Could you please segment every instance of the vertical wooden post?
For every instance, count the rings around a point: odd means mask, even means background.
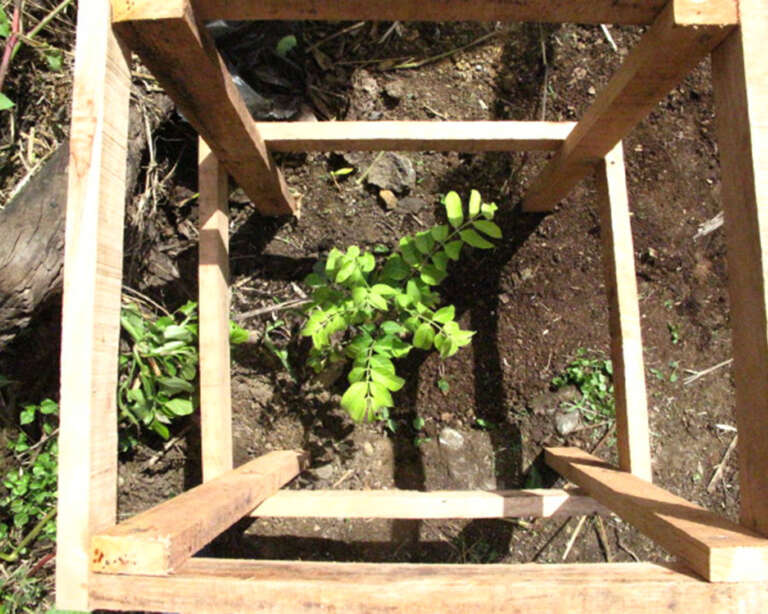
[[[200,227],[199,256],[199,333],[202,465],[204,482],[233,469],[232,428],[230,379],[229,312],[229,277],[228,228],[229,222],[228,193],[228,174],[202,138],[199,141],[199,205]]]
[[[765,41],[768,34],[768,4],[763,0],[740,0],[741,27],[713,52],[713,65],[718,133],[722,170],[722,188],[728,256],[730,307],[733,326],[733,373],[736,390],[736,418],[739,435],[738,449],[739,453],[741,520],[744,525],[768,536],[768,315],[765,307],[768,296],[768,98],[768,64],[765,60]]]
[[[610,307],[610,327],[619,460],[620,467],[645,480],[652,481],[647,404],[639,307],[625,170],[621,141],[598,166],[597,178],[605,275]]]
[[[69,170],[64,273],[60,408],[58,534],[56,576],[56,608],[62,610],[88,610],[89,541],[92,534],[111,527],[116,520],[117,458],[116,392],[117,382],[120,301],[121,295],[127,134],[130,85],[129,59],[112,32],[109,0],[79,0]]]

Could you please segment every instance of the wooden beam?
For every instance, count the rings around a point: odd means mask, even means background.
[[[372,612],[419,614],[450,611],[503,614],[543,612],[550,614],[592,614],[596,612],[706,614],[756,613],[765,611],[768,601],[768,587],[764,583],[718,584],[705,583],[681,567],[649,563],[479,565],[328,563],[193,559],[171,577],[127,576],[95,574],[92,587],[93,607],[117,610],[187,611],[208,614],[224,612],[253,613],[267,612],[368,614]]]
[[[558,149],[576,124],[571,122],[471,121],[467,122],[439,121],[397,121],[351,122],[269,122],[257,123],[257,127],[270,151],[291,152],[316,151],[458,151],[463,152],[553,150]]]
[[[183,115],[207,142],[216,156],[253,202],[257,210],[265,215],[283,215],[297,213],[296,204],[290,195],[281,173],[265,146],[238,90],[231,78],[228,70],[205,27],[200,27],[188,0],[172,0],[162,7],[163,18],[141,21],[115,21],[115,27],[118,33],[140,57],[176,104]],[[120,15],[123,7],[133,5],[133,0],[112,0],[116,15]]]
[[[652,474],[645,376],[638,295],[635,271],[634,254],[623,152],[621,141],[598,166],[597,175],[598,202],[601,224],[602,253],[610,309],[609,317],[619,460],[620,467],[645,480],[652,481]]]
[[[266,500],[250,514],[254,517],[362,518],[428,519],[538,517],[585,515],[608,512],[605,508],[580,491],[556,489],[534,489],[510,491],[436,491],[428,492],[397,490],[282,490]]]
[[[199,139],[199,215],[200,219],[199,246],[199,338],[201,439],[203,480],[207,481],[233,469],[233,460],[229,328],[229,205],[228,174],[204,141]]]
[[[501,2],[497,0],[474,0],[471,7],[463,0],[423,0],[417,3],[410,0],[394,0],[384,3],[370,2],[366,0],[346,0],[342,2],[329,2],[321,0],[261,0],[195,0],[195,7],[202,19],[263,20],[362,20],[415,21],[533,21],[559,23],[607,23],[644,25],[652,23],[666,3],[666,0],[570,0],[566,1],[538,0],[520,0]],[[673,0],[687,23],[706,24],[738,24],[738,12],[736,0]],[[162,4],[151,0],[120,1],[116,16],[121,19],[126,12],[133,18],[153,18],[168,12],[167,3],[179,0],[165,0]]]
[[[62,329],[56,587],[56,605],[61,610],[88,610],[89,541],[92,533],[114,525],[116,515],[117,473],[117,421],[116,398],[123,245],[123,233],[130,77],[130,60],[112,33],[108,0],[80,0],[78,14],[69,159],[69,178],[66,216]]]
[[[152,575],[161,575],[170,573],[222,532],[246,515],[256,506],[292,479],[302,470],[307,458],[303,452],[281,451],[267,454],[161,504],[93,537],[91,543],[92,571],[116,573],[138,573]]]
[[[768,536],[768,316],[766,306],[768,299],[768,66],[763,55],[768,34],[768,5],[762,0],[741,0],[741,9],[745,19],[741,29],[728,38],[713,54],[713,76],[716,106],[716,121],[722,171],[722,193],[725,216],[731,319],[733,327],[733,374],[736,390],[735,413],[739,436],[738,444],[740,481],[741,522],[748,527]]]
[[[675,21],[675,3],[671,2],[629,55],[624,63],[591,105],[558,152],[533,182],[523,203],[524,211],[541,212],[552,210],[582,178],[589,174],[630,130],[651,112],[656,104],[692,70],[700,60],[720,43],[732,31],[731,27],[683,25]]]
[[[712,582],[768,581],[768,540],[744,528],[639,478],[615,468],[596,457],[576,448],[546,448],[546,462],[556,471],[585,490],[598,501],[627,521],[668,551],[684,560],[693,570]]]

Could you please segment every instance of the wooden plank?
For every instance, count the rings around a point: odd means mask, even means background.
[[[739,435],[738,449],[740,480],[741,522],[746,526],[768,536],[768,395],[768,319],[766,307],[768,296],[768,67],[764,57],[766,37],[768,33],[768,5],[762,0],[741,0],[741,10],[745,18],[743,26],[713,53],[713,79],[715,88],[716,118],[722,170],[722,192],[725,215],[731,319],[733,324],[733,374],[736,391],[735,412]]]
[[[652,481],[652,474],[644,361],[633,245],[623,152],[621,141],[598,166],[597,179],[604,269],[609,302],[609,318],[619,461],[620,467],[645,480]]]
[[[607,513],[606,509],[581,491],[556,489],[531,489],[510,491],[437,491],[427,492],[399,490],[282,490],[266,500],[250,514],[254,517],[337,518],[449,519],[456,518],[473,518],[546,517]]]
[[[585,490],[593,497],[652,539],[663,548],[684,560],[693,570],[712,582],[768,581],[768,540],[744,528],[639,478],[615,468],[596,457],[576,448],[546,448],[546,461],[556,471]]]
[[[257,123],[257,127],[270,151],[291,152],[316,151],[458,151],[463,152],[553,150],[558,149],[576,124],[571,122],[471,121],[467,122],[439,121],[399,121],[351,122],[267,122]]]
[[[632,50],[624,63],[597,97],[567,139],[565,143],[530,186],[523,204],[524,211],[539,212],[552,210],[582,178],[586,176],[631,129],[651,112],[656,104],[692,70],[699,61],[725,38],[732,28],[715,26],[688,27],[675,22],[674,3],[670,3],[636,47]]]
[[[640,563],[541,565],[469,565],[326,563],[193,559],[171,577],[127,576],[95,574],[92,587],[93,605],[97,608],[120,610],[190,611],[206,614],[225,612],[252,613],[270,612],[301,613],[342,612],[346,614],[464,612],[503,614],[542,612],[550,614],[593,614],[597,612],[631,614],[668,613],[724,614],[764,612],[768,604],[768,586],[763,583],[720,584],[705,583],[680,566]]]
[[[117,468],[117,421],[116,398],[123,243],[123,232],[130,75],[128,58],[111,31],[109,5],[106,0],[83,0],[79,4],[75,61],[65,239],[61,372],[56,587],[56,605],[61,610],[87,610],[88,602],[89,541],[92,533],[114,525],[116,514]]]
[[[342,2],[329,2],[322,0],[261,0],[195,0],[195,7],[202,19],[263,20],[351,20],[426,21],[536,21],[558,23],[572,22],[581,23],[651,24],[666,3],[665,0],[516,0],[473,0],[471,7],[464,0],[423,0],[417,3],[410,0],[394,0],[384,3],[370,2],[366,0],[346,0]],[[674,0],[679,12],[689,23],[704,24],[738,24],[738,12],[736,0]],[[120,18],[127,14],[134,18],[153,18],[168,11],[167,4],[179,0],[165,0],[162,4],[152,0],[123,0],[118,5],[116,16]]]
[[[238,90],[206,29],[198,25],[188,0],[169,2],[163,9],[164,18],[144,21],[115,22],[115,27],[120,35],[140,57],[177,105],[179,110],[205,140],[217,157],[253,202],[257,210],[265,215],[282,215],[298,213],[297,206],[289,193],[283,177],[265,146]],[[121,6],[132,4],[133,0],[113,1],[117,12]]]
[[[199,139],[199,214],[200,218],[198,279],[199,283],[199,335],[201,439],[203,480],[207,481],[233,469],[232,421],[230,376],[229,315],[229,189],[228,174],[204,141]]]
[[[302,470],[307,458],[303,452],[281,451],[267,454],[161,504],[93,537],[91,542],[92,570],[113,573],[136,573],[159,575],[170,573],[222,532],[246,515],[257,505],[292,479]]]

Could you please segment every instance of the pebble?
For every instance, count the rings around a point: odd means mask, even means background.
[[[314,469],[314,472],[317,477],[322,480],[330,480],[334,473],[334,468],[332,464],[327,464],[321,466]]]
[[[390,190],[380,190],[379,196],[385,205],[388,210],[392,210],[396,209],[398,204],[398,200],[395,194]]]
[[[560,436],[565,437],[576,430],[580,425],[580,417],[579,413],[575,411],[569,412],[558,412],[554,418],[555,426],[556,430]]]
[[[372,444],[368,441],[366,441],[363,445],[363,451],[365,455],[369,457],[374,455],[374,448]]]
[[[457,451],[461,449],[464,445],[464,436],[456,430],[449,427],[445,427],[440,432],[438,440],[440,445],[450,450]]]

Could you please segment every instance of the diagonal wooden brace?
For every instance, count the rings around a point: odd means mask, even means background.
[[[113,0],[113,13],[117,18],[113,25],[118,34],[149,68],[184,116],[208,144],[217,158],[253,202],[258,211],[265,215],[298,214],[298,209],[244,102],[212,40],[205,27],[200,25],[188,0],[172,0],[154,3],[158,10],[150,14],[128,10],[138,4],[130,0]]]

